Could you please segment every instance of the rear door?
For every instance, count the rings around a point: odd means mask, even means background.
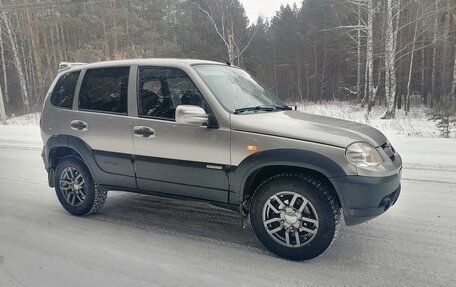
[[[201,106],[210,114],[210,108],[188,75],[180,69],[164,67],[139,67],[137,77],[138,118],[135,119],[131,132],[133,136],[137,182],[139,189],[223,202],[228,202],[228,181],[227,172],[230,162],[230,130],[221,128],[216,129],[199,126],[176,124],[175,119],[175,111],[177,106],[183,104]]]
[[[130,71],[130,66],[110,67],[83,70],[80,77],[73,108],[69,113],[63,125],[63,133],[81,140],[92,150],[96,163],[104,173],[102,177],[105,182],[100,182],[103,184],[114,185],[131,188],[136,188],[134,168],[132,161],[133,145],[131,131],[133,119],[128,114],[129,75]]]

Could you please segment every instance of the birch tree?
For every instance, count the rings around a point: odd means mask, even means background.
[[[361,38],[361,29],[358,28],[357,35],[357,84],[356,88],[357,96],[357,102],[359,103],[361,99],[361,81],[362,73],[361,68],[362,70],[361,63],[361,51],[362,47]],[[362,4],[360,1],[358,4],[358,26],[361,26],[362,22]]]
[[[415,21],[413,38],[412,43],[411,53],[410,56],[410,62],[408,76],[407,87],[407,91],[405,103],[405,106],[406,116],[410,110],[411,87],[412,76],[414,59],[415,59],[415,53],[417,38],[419,21]],[[419,5],[417,5],[417,8],[416,17],[418,17]]]
[[[454,40],[454,59],[453,63],[452,82],[450,94],[450,96],[454,97],[455,100],[456,98],[456,40]],[[453,20],[456,26],[456,11],[452,14]]]
[[[367,35],[368,33],[367,40],[367,53],[366,62],[368,74],[368,89],[367,102],[368,100],[367,114],[369,114],[375,100],[374,96],[374,66],[373,53],[374,49],[373,36],[373,28],[374,12],[375,12],[373,4],[373,0],[368,0],[368,22]]]
[[[5,49],[3,37],[3,28],[2,21],[0,21],[0,47],[1,61],[3,77],[4,89],[4,98],[6,101],[7,102],[9,101],[8,88],[7,69],[5,58]],[[2,5],[1,2],[0,0],[0,5]]]
[[[23,103],[24,107],[24,110],[27,110],[29,106],[29,97],[27,89],[27,84],[24,72],[22,65],[21,59],[14,35],[12,26],[9,19],[7,12],[3,11],[0,11],[0,17],[4,24],[6,30],[9,37],[11,49],[12,54],[14,59],[14,63],[19,79],[22,98]]]
[[[431,92],[429,96],[427,98],[428,103],[427,104],[431,107],[433,106],[436,92],[436,84],[437,62],[437,42],[439,31],[439,13],[436,12],[435,17],[434,23],[433,42],[434,44],[432,50],[432,69],[431,74],[432,72],[431,79]],[[439,7],[439,1],[441,0],[435,0],[434,5],[435,3],[435,11],[438,11]]]
[[[394,15],[398,12],[398,5],[397,0],[387,0],[386,7],[386,24],[385,55],[385,68],[386,72],[385,77],[385,83],[386,103],[387,107],[386,110],[382,116],[383,119],[394,118],[395,114],[395,101],[397,84],[396,79],[395,59],[396,47],[397,29],[395,29],[395,19]]]
[[[2,88],[0,84],[0,121],[2,125],[6,125],[6,115],[4,101],[3,99]]]

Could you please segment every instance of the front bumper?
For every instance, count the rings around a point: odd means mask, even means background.
[[[343,211],[346,225],[354,225],[359,224],[374,218],[386,212],[391,206],[395,204],[399,196],[401,188],[400,182],[401,178],[401,172],[400,172],[391,176],[383,177],[351,176],[347,176],[335,178],[336,182],[343,197]]]

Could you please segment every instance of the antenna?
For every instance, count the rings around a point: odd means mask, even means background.
[[[223,59],[223,61],[226,65],[231,66],[232,64],[229,60],[225,59]]]

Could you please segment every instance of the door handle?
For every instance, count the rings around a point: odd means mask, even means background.
[[[88,124],[86,122],[79,120],[72,120],[71,123],[71,127],[73,130],[80,131],[87,131],[88,129]]]
[[[152,129],[148,127],[142,126],[136,126],[135,128],[134,126],[133,132],[135,136],[143,138],[150,138],[155,137],[155,130]]]

